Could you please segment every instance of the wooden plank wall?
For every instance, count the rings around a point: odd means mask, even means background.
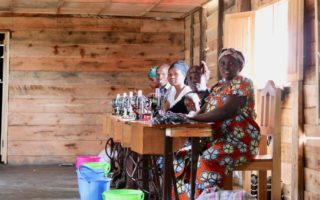
[[[217,59],[217,42],[218,38],[217,34],[218,12],[218,7],[217,1],[211,1],[204,6],[203,10],[204,20],[202,21],[204,29],[202,35],[203,33],[204,44],[205,44],[203,48],[208,50],[205,53],[205,59],[211,72],[211,75],[208,86],[210,87],[214,82],[218,80],[217,73],[217,65],[216,67]],[[185,59],[188,64],[193,64],[198,65],[200,61],[200,51],[201,35],[200,37],[201,32],[200,28],[201,24],[200,23],[201,11],[197,11],[190,15],[185,18]]]
[[[185,18],[185,60],[188,65],[198,65],[200,60],[200,11],[195,11],[195,12]]]
[[[10,54],[9,109],[8,142],[8,164],[47,164],[69,162],[73,162],[76,154],[98,154],[104,147],[105,138],[102,134],[102,115],[111,111],[111,100],[116,94],[136,89],[150,89],[147,83],[146,72],[150,66],[165,63],[170,63],[178,59],[184,59],[184,21],[159,21],[143,19],[110,18],[106,19],[89,18],[23,17],[0,17],[0,30],[11,30]]]
[[[320,182],[319,184],[320,176],[320,126],[318,122],[316,111],[316,107],[319,102],[317,100],[317,93],[316,84],[319,84],[316,78],[316,58],[315,51],[316,53],[315,44],[316,44],[315,37],[315,25],[319,26],[318,21],[315,17],[315,0],[305,0],[305,60],[304,67],[305,71],[304,76],[304,111],[305,121],[304,130],[307,138],[304,149],[305,163],[305,199],[308,200],[320,199]]]
[[[206,25],[207,23],[206,30],[206,36],[207,40],[206,41],[206,46],[203,48],[207,48],[206,55],[206,59],[208,66],[211,71],[211,76],[209,82],[211,87],[218,79],[218,70],[217,66],[218,50],[218,18],[219,14],[218,9],[218,1],[212,1],[205,6],[207,16]]]

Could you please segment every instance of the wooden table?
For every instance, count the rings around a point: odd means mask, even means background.
[[[164,155],[164,166],[163,195],[163,199],[171,199],[171,180],[173,176],[173,151],[178,149],[183,145],[187,138],[191,138],[192,148],[192,157],[191,166],[192,172],[191,177],[194,181],[195,177],[197,158],[193,155],[197,155],[199,140],[200,137],[211,137],[211,125],[206,123],[183,124],[173,125],[153,125],[149,122],[125,120],[115,116],[109,115],[104,118],[104,131],[109,137],[113,137],[123,145],[130,147],[132,151],[142,155]],[[191,199],[194,199],[195,182],[191,181]]]

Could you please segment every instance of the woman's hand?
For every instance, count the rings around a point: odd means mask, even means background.
[[[237,115],[240,108],[241,108],[245,105],[247,100],[245,96],[237,96],[229,95],[222,106],[214,109],[207,112],[200,112],[197,116],[196,114],[193,118],[189,118],[195,121],[206,122],[213,122],[219,120],[224,120],[233,117]]]
[[[189,119],[191,119],[199,113],[195,111],[191,111],[185,116]]]

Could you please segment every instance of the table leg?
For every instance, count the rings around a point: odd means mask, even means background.
[[[189,199],[194,200],[195,190],[196,173],[197,169],[197,165],[199,153],[199,139],[198,137],[195,137],[191,138],[192,151],[191,160],[191,198]]]
[[[163,195],[162,199],[165,200],[171,200],[171,182],[173,174],[172,173],[173,166],[172,149],[172,138],[170,137],[165,137],[164,162],[164,167],[163,171],[164,175],[163,180]]]

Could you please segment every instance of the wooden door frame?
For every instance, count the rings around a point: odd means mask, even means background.
[[[7,29],[6,31],[0,31],[0,33],[4,33],[5,35],[4,46],[5,44],[4,50],[3,57],[4,55],[3,62],[4,62],[3,69],[3,84],[2,105],[2,116],[1,121],[2,119],[1,126],[1,152],[0,150],[1,156],[1,161],[5,163],[7,163],[7,158],[8,130],[8,102],[9,94],[8,96],[9,74],[9,45],[10,33]]]

